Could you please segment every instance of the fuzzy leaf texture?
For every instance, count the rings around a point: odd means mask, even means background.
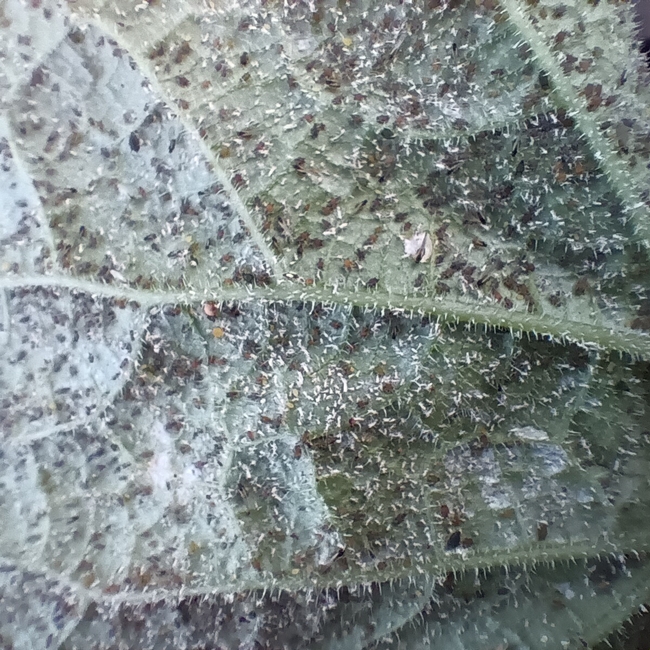
[[[603,0],[414,0],[410,2],[165,0],[1,0],[0,5],[0,513],[0,637],[3,647],[23,650],[228,648],[465,649],[583,648],[603,639],[647,600],[650,581],[650,406],[650,95],[629,3]]]

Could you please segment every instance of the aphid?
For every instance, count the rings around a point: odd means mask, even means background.
[[[191,47],[188,41],[184,41],[176,53],[174,60],[175,64],[181,64],[187,57],[192,51]],[[162,43],[160,47],[164,51]]]
[[[239,130],[241,131],[237,131],[237,136],[244,140],[249,140],[253,138],[254,134],[249,130]]]
[[[320,133],[320,132],[325,130],[325,124],[321,123],[314,123],[310,131],[310,135],[312,139],[317,139]]]
[[[519,137],[516,137],[513,143],[513,146],[511,152],[511,157],[515,157],[518,151],[519,143],[520,142]]]
[[[574,285],[573,290],[574,295],[579,296],[585,295],[589,291],[590,287],[589,282],[587,278],[583,276],[583,277],[579,278]]]
[[[321,210],[321,214],[325,216],[329,216],[338,206],[340,202],[340,197],[332,197],[328,202]]]
[[[400,513],[393,519],[392,524],[394,526],[400,525],[406,518],[406,513]]]
[[[538,541],[543,541],[546,539],[548,532],[548,527],[546,523],[542,522],[540,522],[537,526],[537,537]]]
[[[550,81],[549,77],[547,73],[543,71],[540,71],[538,78],[539,84],[542,89],[542,90],[546,91],[550,89]]]
[[[236,172],[232,178],[232,184],[235,189],[240,189],[247,185],[247,180],[242,173]]]
[[[141,141],[137,133],[133,132],[130,134],[129,141],[129,145],[132,151],[136,152],[140,151]]]
[[[461,531],[456,531],[450,535],[447,541],[445,546],[445,550],[448,551],[453,550],[459,547],[461,543]]]
[[[300,157],[295,159],[292,164],[293,168],[299,176],[306,176],[306,170],[305,166],[306,162],[304,158]]]
[[[219,316],[220,312],[219,308],[215,302],[206,302],[203,306],[203,310],[208,318],[213,319]]]

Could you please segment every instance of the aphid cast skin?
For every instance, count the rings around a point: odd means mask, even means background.
[[[403,240],[404,246],[405,257],[410,256],[417,263],[426,263],[431,258],[433,251],[433,242],[428,232],[418,232],[412,238]]]

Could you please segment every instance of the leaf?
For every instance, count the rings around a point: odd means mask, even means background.
[[[649,415],[648,162],[647,72],[634,44],[632,13],[625,3],[432,2],[387,6],[370,3],[134,3],[87,0],[67,4],[7,0],[0,15],[1,88],[0,365],[2,598],[11,604],[0,616],[1,639],[17,648],[156,646],[415,648],[437,642],[459,648],[580,647],[603,639],[647,599]]]

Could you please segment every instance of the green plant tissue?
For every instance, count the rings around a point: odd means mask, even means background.
[[[632,3],[620,0],[312,0],[2,0],[0,12],[0,646],[17,650],[183,650],[192,648],[394,650],[437,648],[464,650],[580,649],[605,640],[647,601],[650,582],[650,98],[647,69],[638,48]]]

